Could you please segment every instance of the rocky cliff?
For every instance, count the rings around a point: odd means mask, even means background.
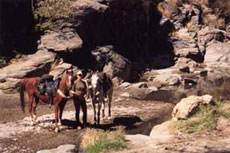
[[[228,44],[230,37],[228,24],[229,20],[227,9],[229,3],[224,0],[224,5],[215,1],[211,2],[207,1],[184,1],[180,0],[160,1],[138,0],[96,0],[58,1],[54,0],[44,1],[21,1],[14,0],[10,1],[1,1],[1,21],[1,34],[0,41],[1,55],[10,55],[14,52],[24,53],[46,52],[47,54],[52,53],[55,57],[48,67],[53,68],[51,64],[62,58],[65,62],[70,63],[80,68],[96,70],[103,70],[111,73],[113,77],[118,77],[120,81],[136,81],[139,79],[151,81],[156,82],[163,81],[163,85],[176,86],[181,85],[183,86],[200,84],[203,74],[210,77],[212,84],[216,84],[216,80],[222,80],[222,85],[228,77],[228,68],[229,63],[228,58],[229,49]],[[178,83],[168,84],[171,75],[180,77],[176,79]],[[166,67],[164,75],[155,69],[162,69]],[[7,82],[7,74],[2,80]],[[27,73],[31,74],[29,68]],[[222,75],[222,71],[227,72]],[[145,73],[141,76],[141,72]],[[9,66],[3,69],[8,69]]]

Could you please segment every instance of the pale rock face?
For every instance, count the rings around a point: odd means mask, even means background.
[[[168,143],[170,141],[174,138],[174,135],[171,133],[169,127],[170,129],[170,125],[171,121],[167,121],[163,123],[155,126],[152,129],[150,135],[150,144],[155,145],[164,143]]]
[[[146,82],[138,82],[140,83],[135,83],[129,86],[129,88],[148,88],[148,86]]]
[[[70,31],[66,33],[58,32],[53,32],[47,33],[41,37],[41,45],[40,43],[39,48],[45,48],[45,49],[57,52],[63,51],[66,52],[78,49],[82,47],[83,42],[82,40],[76,32]]]
[[[215,43],[211,45],[206,48],[206,52],[204,62],[208,65],[215,65],[217,63],[222,64],[226,63],[224,64],[230,64],[230,42],[226,43],[216,42],[218,43]]]
[[[160,74],[162,75],[157,75],[153,80],[153,82],[157,82],[162,84],[163,85],[178,85],[181,81],[181,76],[177,74]]]
[[[16,91],[17,85],[18,82],[22,79],[26,77],[31,77],[38,76],[45,73],[48,73],[51,65],[55,60],[56,54],[51,52],[49,52],[46,50],[40,50],[35,53],[36,54],[29,55],[22,61],[18,61],[18,62],[5,67],[2,69],[0,71],[1,76],[0,77],[1,82],[0,85],[0,90],[1,90],[6,93],[10,93],[14,91]]]
[[[186,98],[184,98],[178,103],[177,104],[174,108],[172,114],[173,120],[184,119],[188,118],[193,112],[194,114],[195,109],[199,106],[201,105],[210,104],[212,100],[213,97],[209,95],[206,95],[202,96],[190,96]]]

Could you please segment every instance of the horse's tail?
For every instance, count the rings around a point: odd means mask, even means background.
[[[24,96],[25,86],[26,80],[25,79],[21,81],[20,84],[20,102],[22,111],[25,112],[25,100]]]

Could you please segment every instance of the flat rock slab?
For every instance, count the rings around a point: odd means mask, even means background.
[[[46,50],[40,50],[35,53],[36,54],[29,55],[23,59],[23,60],[16,63],[10,64],[12,65],[7,66],[0,70],[0,81],[1,79],[0,86],[0,90],[1,90],[6,93],[10,93],[16,90],[17,86],[17,83],[22,79],[26,77],[31,77],[38,76],[45,73],[48,73],[52,63],[55,61],[56,55],[55,53],[49,52]]]
[[[71,144],[66,144],[68,145],[62,145],[57,148],[48,150],[43,150],[36,152],[39,153],[73,153],[77,152],[77,150],[76,146]]]
[[[135,134],[137,135],[125,135],[125,139],[130,141],[136,144],[144,144],[149,142],[150,138],[150,137],[145,135],[139,134]]]

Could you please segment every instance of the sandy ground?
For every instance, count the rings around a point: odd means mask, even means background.
[[[10,153],[23,152],[35,152],[39,150],[55,148],[63,144],[78,144],[82,133],[83,133],[84,129],[80,130],[76,129],[75,122],[75,113],[73,103],[71,99],[68,103],[65,108],[63,116],[63,125],[60,133],[54,133],[54,119],[53,110],[49,109],[48,105],[40,103],[37,108],[38,118],[38,122],[35,126],[31,125],[29,115],[27,110],[25,114],[21,111],[19,104],[19,95],[1,95],[0,98],[0,152]],[[115,91],[114,96],[112,107],[112,120],[104,120],[101,126],[97,127],[91,125],[93,116],[92,107],[89,103],[88,106],[88,116],[89,128],[100,128],[106,130],[110,130],[119,126],[124,126],[128,134],[135,134],[139,133],[148,135],[153,126],[162,122],[170,118],[170,114],[173,108],[173,104],[156,101],[142,101],[126,99],[122,99],[118,96],[121,94],[117,91]]]

